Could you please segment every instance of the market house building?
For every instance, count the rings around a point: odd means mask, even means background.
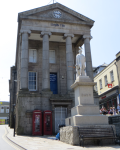
[[[48,110],[52,111],[52,123],[53,133],[58,132],[58,124],[65,124],[65,118],[71,116],[71,109],[74,105],[74,95],[73,91],[70,86],[72,85],[75,80],[76,74],[75,68],[74,68],[76,60],[76,55],[78,52],[78,46],[82,46],[84,44],[85,53],[86,61],[86,71],[88,76],[93,80],[93,75],[92,66],[90,45],[91,33],[91,29],[94,23],[94,21],[58,3],[53,4],[38,8],[19,13],[18,16],[18,27],[17,42],[16,55],[15,66],[17,74],[16,81],[17,86],[16,93],[16,107],[15,111],[16,117],[16,134],[32,134],[32,111],[37,110],[43,111]]]

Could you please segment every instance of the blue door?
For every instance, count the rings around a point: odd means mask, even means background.
[[[58,94],[57,85],[57,74],[55,73],[50,73],[50,88],[53,93],[54,94]]]

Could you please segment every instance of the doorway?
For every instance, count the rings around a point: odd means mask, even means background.
[[[64,107],[60,106],[62,107],[55,107],[55,133],[58,133],[59,131],[59,127],[57,126],[61,125],[65,125],[65,119],[67,116],[67,109],[68,108]]]
[[[57,73],[50,73],[50,88],[53,93],[54,94],[58,94],[57,81]]]

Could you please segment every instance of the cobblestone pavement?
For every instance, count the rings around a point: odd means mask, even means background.
[[[14,138],[13,135],[13,129],[10,129],[6,124],[5,129],[7,131],[7,135],[6,135],[8,139],[9,139],[13,142],[19,145],[25,149],[28,150],[82,150],[80,149],[87,150],[115,150],[120,149],[120,146],[118,145],[102,146],[91,146],[87,147],[89,146],[82,148],[84,147],[77,146],[73,146],[62,142],[57,140],[54,140],[54,137],[46,136],[17,136],[16,134]],[[16,149],[18,149],[17,147]]]

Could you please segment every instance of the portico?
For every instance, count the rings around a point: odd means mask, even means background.
[[[80,46],[82,46],[83,43],[85,47],[86,64],[86,68],[87,76],[88,74],[91,78],[91,79],[93,78],[92,71],[92,65],[91,56],[90,43],[91,35],[87,35],[83,34],[84,35],[78,34],[72,34],[70,33],[68,34],[64,32],[63,33],[57,32],[35,31],[37,32],[41,32],[41,34],[35,33],[34,32],[30,30],[26,30],[22,29],[21,31],[22,37],[22,44],[21,53],[21,89],[27,89],[28,87],[28,74],[27,76],[28,70],[28,58],[29,52],[28,54],[29,49],[28,46],[29,40],[35,40],[39,41],[39,39],[42,43],[42,84],[42,90],[50,90],[50,80],[49,73],[50,75],[49,58],[49,49],[50,51],[49,45],[50,41],[51,43],[53,42],[60,43],[66,47],[66,65],[67,83],[67,90],[70,91],[71,89],[70,87],[74,81],[74,65],[75,67],[74,59],[74,55],[75,47]],[[80,45],[76,43],[79,41]],[[80,38],[80,42],[79,40]]]

